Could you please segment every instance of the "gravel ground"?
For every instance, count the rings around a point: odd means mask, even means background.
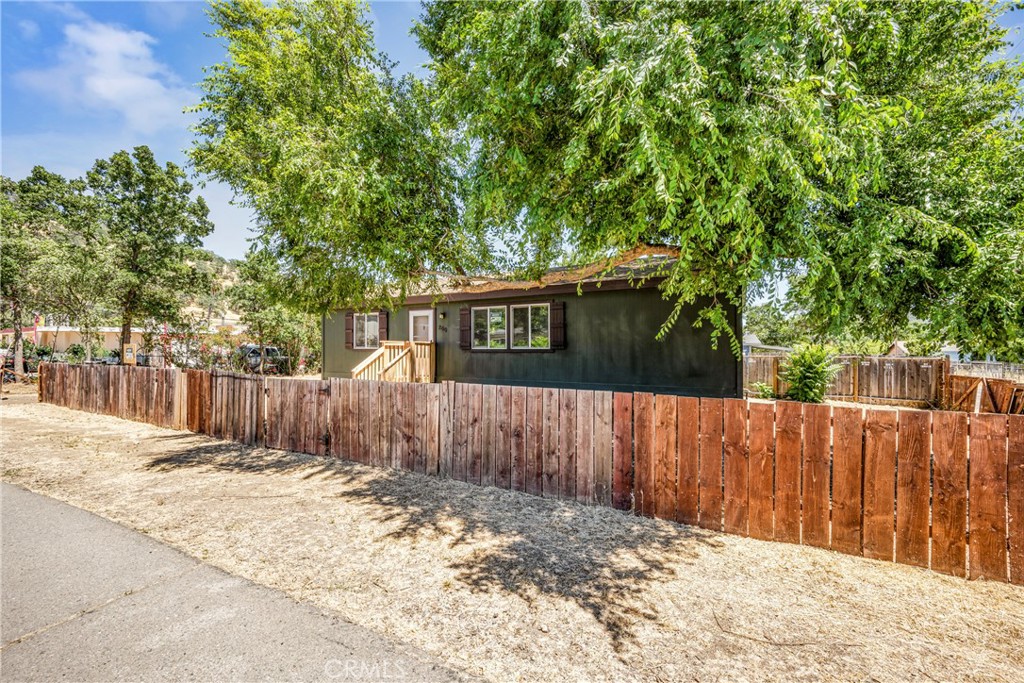
[[[225,570],[343,615],[346,619],[416,645],[466,673],[494,680],[963,680],[1020,681],[1024,668],[1024,588],[981,581],[969,582],[910,567],[850,557],[818,549],[756,541],[506,491],[278,451],[249,448],[194,435],[35,403],[34,395],[22,388],[4,398],[0,421],[2,479],[70,503],[150,535]]]

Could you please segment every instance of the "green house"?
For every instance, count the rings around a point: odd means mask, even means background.
[[[488,280],[465,283],[431,295],[410,296],[398,310],[373,312],[339,311],[323,317],[323,376],[401,381],[439,382],[448,380],[473,383],[650,392],[700,396],[742,397],[742,365],[725,342],[712,349],[708,327],[696,329],[691,325],[706,301],[685,308],[668,335],[660,341],[656,337],[674,304],[663,299],[657,287],[659,278],[642,279],[652,266],[647,258],[608,269],[553,270],[538,282]],[[742,338],[738,310],[727,310],[738,338]]]

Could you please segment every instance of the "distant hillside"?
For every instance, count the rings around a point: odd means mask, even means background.
[[[226,259],[208,250],[196,248],[194,260],[189,263],[196,270],[210,275],[212,283],[210,290],[204,294],[193,298],[185,307],[185,313],[200,319],[206,319],[212,327],[239,327],[240,314],[232,309],[226,293],[229,288],[238,282],[237,266],[235,261]]]

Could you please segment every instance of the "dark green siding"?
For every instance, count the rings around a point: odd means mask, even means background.
[[[641,391],[709,396],[739,396],[741,365],[723,338],[716,351],[711,348],[707,326],[696,330],[691,326],[700,305],[686,308],[664,342],[656,340],[656,334],[672,310],[672,304],[663,300],[655,287],[636,290],[596,291],[582,294],[536,296],[437,304],[436,309],[436,381],[450,380],[482,383]],[[565,301],[567,349],[547,352],[467,351],[459,348],[459,309],[468,306],[500,305],[533,301]],[[371,353],[344,349],[344,313],[340,312],[324,321],[324,376],[350,377],[351,369]],[[388,339],[408,339],[408,307],[390,314]],[[730,310],[734,322],[737,312]]]

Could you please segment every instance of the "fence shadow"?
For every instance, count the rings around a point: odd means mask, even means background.
[[[677,565],[694,561],[701,549],[722,546],[712,532],[636,517],[606,508],[587,506],[390,469],[379,469],[333,459],[219,442],[196,444],[194,435],[160,436],[170,450],[148,462],[145,467],[159,471],[187,468],[258,475],[301,474],[303,478],[327,477],[337,484],[335,497],[361,506],[372,519],[381,523],[384,537],[428,540],[456,546],[474,544],[475,549],[450,567],[457,571],[457,579],[473,591],[514,595],[530,603],[541,594],[569,600],[588,612],[607,633],[617,653],[635,640],[635,626],[642,621],[658,621],[658,606],[644,600],[647,585],[673,579]]]

